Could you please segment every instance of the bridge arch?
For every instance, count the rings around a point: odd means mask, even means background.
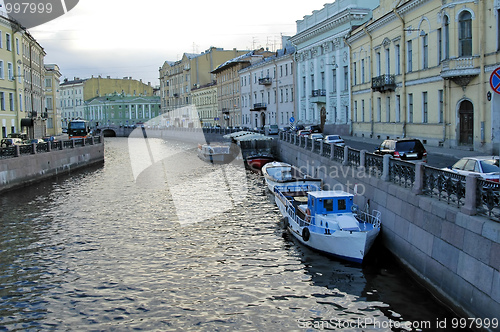
[[[116,131],[114,129],[108,128],[104,128],[106,129],[102,129],[102,133],[104,137],[117,137]]]

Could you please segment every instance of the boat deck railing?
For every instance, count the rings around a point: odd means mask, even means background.
[[[359,222],[372,224],[374,228],[379,228],[381,223],[380,216],[381,218],[381,212],[377,210],[373,210],[372,214],[369,213],[364,211],[358,211],[356,215],[355,214],[356,218]]]

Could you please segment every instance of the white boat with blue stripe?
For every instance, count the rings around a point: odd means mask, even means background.
[[[381,224],[379,211],[373,210],[372,214],[358,210],[357,206],[353,204],[354,195],[343,191],[311,191],[301,195],[297,195],[300,191],[288,191],[288,187],[275,186],[275,200],[284,218],[284,222],[289,231],[302,243],[311,248],[344,260],[361,263],[371,247],[380,231]]]

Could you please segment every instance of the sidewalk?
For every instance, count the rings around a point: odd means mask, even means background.
[[[448,148],[425,145],[427,152],[432,155],[460,159],[464,157],[485,155],[483,153],[476,151],[471,151],[467,149],[463,148]],[[375,147],[379,146],[383,141],[383,139],[375,139],[363,137],[349,136],[343,136],[343,138],[346,142],[346,145],[349,145],[348,142],[351,141],[362,143],[366,143]],[[368,152],[373,152],[372,150]]]

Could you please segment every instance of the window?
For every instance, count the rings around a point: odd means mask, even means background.
[[[357,85],[357,63],[355,62],[353,62],[353,85]]]
[[[336,69],[333,69],[332,72],[332,91],[335,92],[337,91],[337,73]]]
[[[401,110],[400,105],[400,95],[396,95],[396,115],[395,113],[396,118],[395,120],[396,122],[400,122],[400,114]]]
[[[365,63],[363,58],[361,61],[361,83],[365,83]]]
[[[14,95],[13,93],[9,93],[9,107],[10,111],[14,111]]]
[[[408,94],[408,121],[409,123],[413,123],[413,94]]]
[[[20,53],[19,40],[20,39],[16,38],[16,52],[19,56]]]
[[[428,94],[427,92],[423,92],[422,95],[422,123],[428,123]]]
[[[5,94],[4,92],[0,92],[0,108],[1,110],[5,110]]]
[[[411,40],[407,42],[407,72],[412,72],[412,42]]]
[[[443,48],[442,41],[442,29],[438,28],[440,29],[437,29],[437,56],[438,64],[441,63],[442,59],[442,46]]]
[[[361,109],[362,107],[361,111],[362,113],[361,112],[362,117],[361,121],[364,122],[365,122],[365,102],[363,99],[361,102]]]
[[[4,79],[4,63],[1,59],[0,62],[0,79]]]
[[[9,80],[13,80],[14,78],[13,68],[13,64],[12,63],[8,63],[8,78]]]
[[[472,56],[472,19],[470,11],[463,11],[459,17],[459,56]]]
[[[348,91],[349,89],[349,75],[348,66],[344,66],[344,91]]]
[[[391,119],[390,115],[391,111],[391,107],[390,103],[391,99],[390,97],[386,97],[386,122],[389,123],[390,123]]]
[[[443,40],[444,45],[443,50],[443,59],[448,59],[449,57],[449,20],[448,16],[445,16],[444,18],[444,22]]]
[[[321,72],[321,89],[324,90],[325,88],[325,73],[323,72]]]
[[[379,51],[377,51],[376,54],[376,75],[379,76],[381,75],[381,55]]]
[[[390,74],[390,51],[387,47],[387,49],[385,49],[385,55],[386,65],[386,69],[385,73],[388,74]]]
[[[426,34],[420,38],[422,38],[422,65],[423,69],[427,69],[428,67],[428,34]]]
[[[9,51],[11,51],[12,47],[11,42],[11,38],[10,34],[6,34],[6,49]]]
[[[400,45],[398,44],[396,45],[395,46],[395,61],[396,63],[395,74],[398,75],[401,73],[400,70]]]
[[[438,121],[439,123],[443,123],[444,121],[444,94],[443,90],[438,90]]]
[[[381,99],[379,96],[377,99],[377,120],[375,121],[380,122],[381,122]]]
[[[358,104],[357,100],[355,101],[354,102],[354,122],[357,122],[358,116]]]

